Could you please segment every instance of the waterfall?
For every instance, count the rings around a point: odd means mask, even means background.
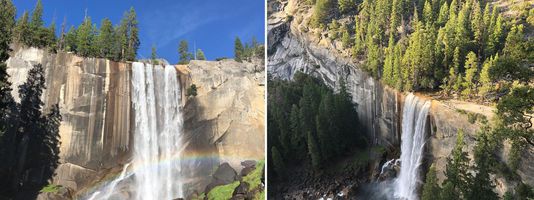
[[[419,183],[421,182],[419,174],[420,169],[419,168],[422,162],[425,140],[425,131],[427,116],[431,103],[432,102],[423,100],[410,93],[406,98],[403,109],[401,147],[401,158],[400,156],[401,163],[400,174],[397,178],[395,184],[395,197],[400,199],[417,200],[417,188]]]
[[[132,100],[135,112],[134,147],[133,163],[136,170],[134,174],[135,179],[134,183],[136,199],[150,200],[171,199],[183,197],[183,190],[180,176],[181,168],[179,159],[182,146],[181,137],[183,120],[181,114],[181,93],[176,71],[174,66],[169,65],[164,68],[160,65],[152,66],[153,65],[134,62],[132,69]]]
[[[174,66],[170,65],[163,67],[159,65],[153,66],[149,64],[134,62],[132,66],[132,101],[135,115],[134,134],[134,143],[133,162],[125,165],[119,177],[95,191],[87,197],[81,199],[93,200],[100,199],[105,200],[126,199],[121,192],[116,190],[117,186],[124,180],[134,176],[133,183],[127,190],[134,193],[135,200],[154,200],[183,198],[183,185],[181,177],[181,167],[180,156],[183,149],[182,137],[182,127],[183,123],[181,105],[181,89],[176,70]],[[127,172],[129,165],[133,165],[133,170]]]

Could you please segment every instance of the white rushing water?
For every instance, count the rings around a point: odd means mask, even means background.
[[[183,198],[183,185],[181,177],[181,165],[180,158],[183,147],[182,138],[182,128],[183,122],[181,110],[181,90],[180,83],[177,78],[177,73],[175,67],[170,65],[163,67],[159,65],[153,66],[149,64],[134,62],[132,66],[132,100],[135,116],[133,162],[125,165],[119,177],[98,189],[82,199],[93,200],[120,200],[124,199],[155,200]],[[125,191],[133,193],[133,197],[125,196]],[[125,181],[127,186],[117,187]],[[133,165],[133,170],[128,171],[129,165]]]
[[[422,160],[425,141],[425,130],[428,112],[432,102],[423,100],[410,93],[405,100],[403,111],[402,122],[401,154],[401,164],[400,173],[395,182],[395,197],[400,199],[413,200],[418,200],[417,192],[417,188],[421,181],[419,173]]]
[[[169,65],[164,68],[158,65],[154,66],[146,64],[135,62],[132,68],[132,100],[135,111],[135,132],[133,164],[136,169],[134,174],[135,196],[137,200],[149,200],[172,199],[183,197],[183,192],[180,174],[181,170],[180,161],[180,152],[182,148],[181,135],[183,120],[181,114],[181,96],[180,85],[177,79],[176,69]]]

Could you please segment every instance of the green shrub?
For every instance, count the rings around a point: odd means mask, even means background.
[[[186,93],[186,96],[195,96],[193,97],[197,96],[197,88],[195,84],[193,84],[187,89]]]
[[[240,183],[239,181],[236,181],[232,183],[227,185],[218,186],[214,188],[207,194],[208,200],[227,200],[232,198],[232,195],[236,187],[237,188],[238,187]]]
[[[50,184],[46,186],[40,190],[40,192],[45,193],[55,193],[59,191],[59,189],[63,186],[59,185]]]

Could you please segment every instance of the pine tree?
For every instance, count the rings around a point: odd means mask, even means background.
[[[394,55],[394,47],[395,43],[394,38],[392,34],[390,34],[389,43],[388,41],[388,46],[385,51],[386,56],[385,58],[382,78],[387,85],[393,86],[395,81],[393,75],[393,71],[394,71],[393,67]]]
[[[312,18],[311,22],[313,27],[318,27],[326,25],[326,24],[329,19],[332,12],[333,2],[333,0],[316,0]]]
[[[38,0],[32,14],[31,20],[29,24],[31,36],[29,37],[31,38],[29,46],[42,47],[46,46],[45,45],[42,37],[46,35],[44,27],[44,23],[42,18],[43,12],[43,8],[41,0]]]
[[[352,12],[350,11],[355,11],[357,7],[357,4],[356,0],[338,0],[338,8],[340,12],[344,14],[345,13]]]
[[[48,29],[44,29],[45,33],[44,38],[42,38],[43,42],[44,42],[44,46],[48,47],[50,51],[55,52],[57,51],[57,47],[56,28],[56,23],[54,19]]]
[[[77,31],[75,27],[73,26],[71,26],[65,37],[65,50],[68,51],[73,52],[77,52]]]
[[[125,52],[124,58],[128,61],[135,61],[137,56],[137,52],[139,48],[140,44],[139,35],[138,22],[136,18],[136,13],[133,7],[131,7],[128,13],[127,18],[127,28],[128,32],[127,36],[127,48]]]
[[[271,149],[271,158],[272,158],[275,171],[276,174],[280,176],[284,176],[285,174],[285,168],[286,168],[284,160],[282,156],[276,147],[277,146],[273,146]]]
[[[474,40],[476,45],[477,50],[483,50],[482,44],[484,41],[484,30],[485,32],[484,21],[482,12],[479,1],[478,0],[474,0],[473,3],[473,9],[471,15],[471,28],[474,36]],[[480,55],[484,52],[481,51],[476,54]]]
[[[35,31],[39,29],[44,26],[44,23],[42,18],[43,14],[43,8],[41,0],[37,0],[36,6],[35,7],[32,13],[30,24],[31,29]]]
[[[186,40],[181,40],[179,44],[178,52],[179,54],[179,60],[178,64],[183,64],[181,65],[189,64],[189,62],[191,58],[189,50],[188,43]]]
[[[449,19],[449,7],[447,2],[446,0],[440,8],[439,15],[437,21],[439,27],[440,25],[440,27],[446,24],[446,23]]]
[[[526,46],[527,42],[524,35],[524,26],[521,24],[517,25],[514,25],[511,29],[506,38],[506,40],[503,51],[504,56],[511,58],[517,62],[519,62],[528,57],[529,51]]]
[[[67,21],[65,16],[64,19],[61,25],[61,28],[59,37],[59,41],[57,42],[58,50],[65,50],[65,44],[66,46],[65,38],[67,33],[66,32],[66,23]]]
[[[81,25],[78,27],[76,37],[76,52],[80,55],[85,57],[96,56],[93,54],[95,51],[95,30],[93,29],[93,25],[90,17],[86,17]]]
[[[3,34],[0,34],[0,113],[2,113],[0,116],[0,139],[4,136],[4,134],[12,125],[8,120],[16,113],[14,108],[15,104],[13,97],[11,95],[11,84],[8,80],[9,76],[7,72],[7,66],[6,61],[9,57],[9,54],[11,50],[9,45],[11,44],[12,38],[13,32],[14,34],[13,28],[15,25],[15,17],[16,13],[15,8],[11,0],[0,0],[0,32]],[[0,142],[0,157],[8,156],[3,155],[4,149],[7,145],[2,143],[2,139]],[[5,160],[0,159],[0,163]]]
[[[100,30],[98,35],[97,42],[98,56],[104,58],[110,59],[110,60],[114,59],[115,56],[113,50],[114,42],[114,29],[112,23],[108,18],[104,18],[101,22]]]
[[[341,37],[342,41],[342,44],[343,48],[350,48],[352,45],[352,41],[351,36],[350,34],[347,26],[342,26],[342,39]]]
[[[503,19],[502,15],[499,14],[496,21],[492,27],[493,32],[491,34],[488,39],[488,44],[485,51],[485,55],[494,55],[501,47],[503,41],[504,33]]]
[[[495,141],[490,140],[489,132],[488,128],[484,128],[485,130],[477,134],[477,143],[475,147],[475,151],[474,156],[475,160],[475,164],[472,170],[476,173],[475,174],[470,184],[469,192],[466,196],[466,199],[477,199],[494,200],[498,200],[499,196],[494,192],[495,185],[492,183],[490,175],[492,169],[496,162],[492,156],[492,154],[495,150]]]
[[[484,62],[483,66],[480,73],[480,84],[481,86],[478,94],[484,98],[486,94],[493,91],[493,80],[490,74],[490,70],[492,69],[495,64],[495,60],[499,57],[498,56],[487,58]]]
[[[299,109],[297,105],[293,104],[291,109],[290,116],[289,120],[290,120],[291,140],[291,146],[293,147],[294,155],[304,155],[307,151],[307,147],[305,146],[306,140],[306,135],[302,134],[299,117]],[[294,159],[303,159],[298,157],[297,157]]]
[[[316,139],[312,132],[308,132],[307,139],[308,148],[308,152],[310,156],[312,164],[312,165],[315,169],[319,169],[322,166],[323,160],[321,156],[320,150]]]
[[[457,198],[468,194],[469,182],[471,176],[468,171],[469,165],[469,159],[466,152],[463,149],[465,145],[464,139],[464,135],[463,130],[460,129],[457,134],[456,144],[452,152],[452,158],[448,158],[445,171],[446,179],[444,182],[444,187],[443,191]]]
[[[477,75],[478,67],[478,63],[476,54],[473,52],[469,52],[466,58],[466,61],[464,66],[465,70],[465,76],[463,84],[464,90],[462,91],[462,95],[467,97],[471,97],[475,93],[476,87],[478,81],[476,75]]]
[[[423,200],[438,200],[441,189],[438,184],[437,176],[435,166],[432,164],[427,173],[425,182],[423,186],[423,190],[421,198]]]
[[[152,45],[151,50],[151,61],[153,65],[158,65],[159,63],[159,61],[157,59],[156,46],[154,45]]]
[[[196,59],[199,60],[206,60],[205,54],[204,53],[201,49],[197,49],[196,54]]]
[[[15,39],[19,42],[25,45],[30,46],[32,38],[31,35],[31,30],[29,24],[29,20],[28,13],[29,12],[25,11],[22,16],[17,22],[15,29],[14,28]]]
[[[242,60],[244,57],[244,52],[245,50],[241,41],[239,37],[236,37],[234,44],[234,52],[235,60],[238,62],[242,62]]]

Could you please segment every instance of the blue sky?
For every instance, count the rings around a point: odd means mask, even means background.
[[[218,57],[233,57],[233,50],[234,40],[237,35],[244,41],[250,41],[254,35],[259,42],[264,42],[264,0],[156,0],[51,0],[42,0],[44,8],[44,14],[43,18],[47,27],[55,17],[58,31],[63,20],[67,17],[67,28],[71,25],[77,26],[82,22],[86,8],[93,21],[99,28],[101,19],[108,17],[114,24],[118,24],[123,15],[132,5],[135,9],[139,23],[141,44],[138,53],[138,58],[150,58],[151,46],[156,44],[158,56],[166,59],[172,63],[177,63],[178,59],[177,47],[180,40],[184,39],[189,41],[189,49],[193,51],[193,44],[196,43],[196,47],[203,50],[207,58],[212,60]],[[25,10],[32,11],[37,0],[14,0],[19,18]]]

